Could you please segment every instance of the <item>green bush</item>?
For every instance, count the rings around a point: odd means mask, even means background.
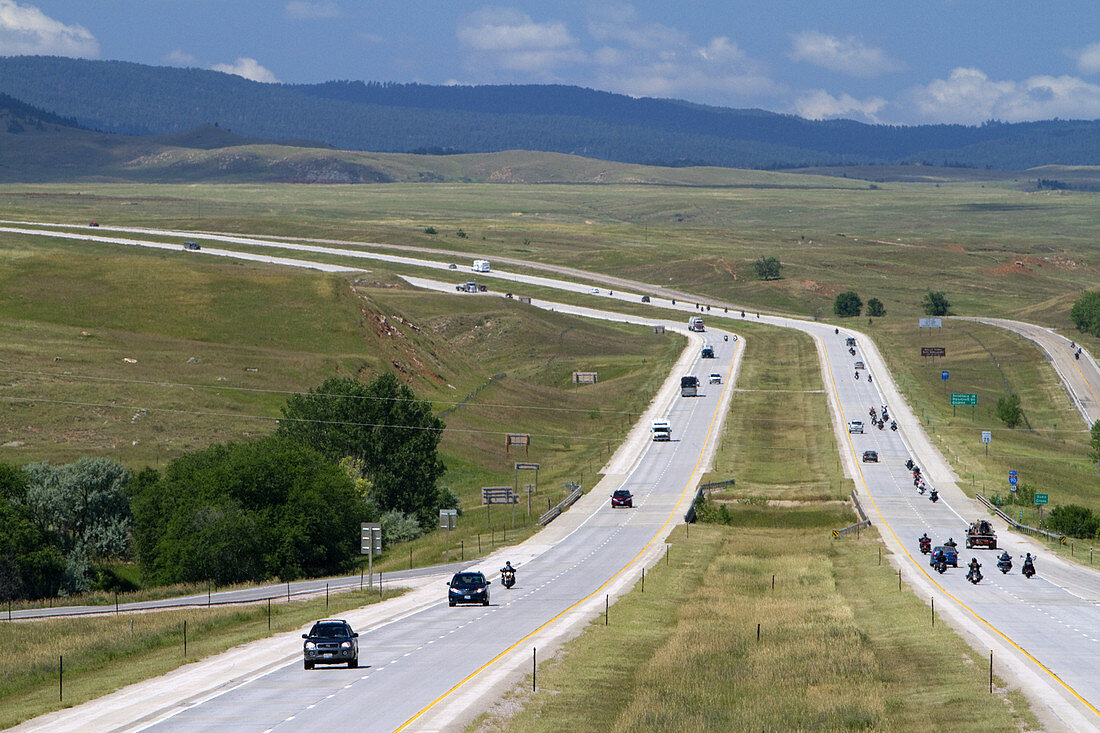
[[[1100,337],[1100,291],[1086,293],[1076,300],[1071,310],[1071,318],[1079,331]]]
[[[1050,512],[1045,522],[1045,526],[1053,531],[1072,537],[1089,539],[1100,536],[1100,517],[1095,516],[1091,509],[1077,505],[1060,505],[1053,508]]]
[[[849,291],[838,294],[834,302],[834,314],[841,317],[854,317],[859,316],[862,309],[863,304],[858,294],[853,291]]]
[[[1023,418],[1023,413],[1020,403],[1019,395],[1012,394],[1007,397],[998,398],[996,405],[996,413],[999,419],[1009,428],[1014,428],[1018,426]]]

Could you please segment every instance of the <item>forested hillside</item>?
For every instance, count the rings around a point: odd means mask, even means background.
[[[711,165],[732,167],[785,168],[818,165],[892,164],[912,163],[1016,170],[1046,164],[1100,165],[1100,123],[1093,121],[1051,121],[1011,124],[992,122],[975,128],[957,125],[877,126],[844,120],[816,121],[762,111],[708,107],[679,101],[630,97],[574,87],[547,85],[461,87],[336,81],[313,85],[264,84],[213,71],[51,57],[0,57],[0,91],[95,130],[134,135],[172,135],[213,123],[243,136],[278,140],[307,139],[342,149],[416,153],[487,152],[516,149],[561,152],[608,160],[665,165]]]

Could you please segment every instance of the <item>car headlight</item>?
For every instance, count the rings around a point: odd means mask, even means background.
[[[316,643],[311,641],[307,641],[305,644],[305,649],[310,650],[315,650],[316,648]]]
[[[352,645],[350,641],[345,641],[340,644],[341,649],[348,649],[352,648]]]

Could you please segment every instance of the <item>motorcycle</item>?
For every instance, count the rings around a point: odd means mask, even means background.
[[[874,382],[871,374],[868,374],[868,383]]]
[[[1035,574],[1035,570],[1033,562],[1026,560],[1025,561],[1022,568],[1022,573],[1027,579],[1031,579]]]
[[[892,420],[890,424],[890,429],[893,431],[897,431],[897,425],[896,421]]]
[[[930,492],[929,498],[931,502],[936,503],[939,499],[937,490],[933,488]]]
[[[981,581],[983,577],[980,571],[978,566],[972,566],[968,572],[966,579],[973,584],[977,585]]]
[[[905,464],[905,466],[908,470],[912,470],[913,469],[915,464],[911,458],[908,458]]]
[[[854,356],[856,352],[854,348],[850,347],[849,350],[850,355]]]
[[[724,335],[724,341],[727,341],[728,343],[729,337],[728,335]]]
[[[925,482],[921,481],[920,482],[917,488],[918,488],[918,492],[922,495],[924,494],[927,489]]]
[[[1011,570],[1012,566],[1011,559],[1000,559],[997,564],[998,569],[1000,569],[1003,574],[1007,574]]]
[[[854,374],[854,378],[858,381],[860,377],[858,372],[857,370]]]
[[[935,563],[934,568],[937,572],[941,574],[945,573],[947,567],[947,563],[946,558],[941,556],[939,560]]]
[[[876,424],[877,424],[878,429],[882,430],[883,428],[884,430],[884,421],[882,420],[878,420]]]
[[[1074,354],[1075,361],[1080,359],[1080,351],[1076,352]]]
[[[501,570],[502,584],[506,589],[509,589],[515,585],[515,574],[514,570]]]
[[[931,554],[931,543],[930,538],[923,537],[919,539],[919,547],[922,554]]]
[[[839,328],[835,328],[834,331],[834,333],[838,335],[839,333]]]

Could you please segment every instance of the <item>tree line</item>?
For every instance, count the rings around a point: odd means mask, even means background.
[[[137,561],[145,584],[211,581],[221,584],[277,578],[284,580],[347,571],[358,557],[360,522],[381,521],[386,542],[412,538],[431,525],[440,508],[458,508],[454,494],[438,483],[446,469],[436,450],[445,425],[392,374],[383,374],[368,384],[336,377],[305,394],[292,396],[283,407],[281,422],[273,435],[248,442],[219,444],[178,456],[162,472],[149,467],[135,474],[110,458],[83,458],[69,465],[31,464],[21,467],[0,463],[0,600],[66,595],[94,589],[130,589],[110,568],[116,561]]]

